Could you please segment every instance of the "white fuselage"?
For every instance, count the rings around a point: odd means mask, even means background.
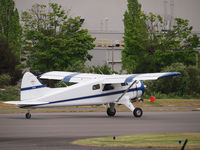
[[[117,99],[121,96],[130,85],[132,83],[126,84],[116,84],[108,85],[108,87],[112,86],[114,88],[112,88],[105,90],[105,84],[103,84],[98,80],[89,81],[76,84],[67,87],[61,88],[53,88],[43,87],[49,92],[43,96],[35,100],[39,101],[48,102],[47,104],[40,104],[28,106],[20,106],[18,107],[25,108],[29,107],[33,108],[48,107],[71,106],[75,106],[94,105],[100,105],[104,104],[115,103]],[[130,97],[130,99],[134,98],[141,97],[144,92],[144,86],[142,82],[143,81],[138,81],[137,83],[133,85],[131,89],[125,95]],[[30,90],[35,90],[36,93],[38,89],[32,89]]]

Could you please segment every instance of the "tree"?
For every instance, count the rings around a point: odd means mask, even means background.
[[[97,65],[98,66],[92,66],[91,70],[92,68],[92,73],[101,74],[109,74],[118,73],[113,71],[112,70],[107,63],[105,63],[101,66]]]
[[[182,50],[189,50],[191,51],[198,46],[199,40],[198,36],[196,34],[192,34],[192,31],[193,27],[191,26],[189,26],[189,20],[185,19],[185,20],[181,18],[175,18],[175,24],[171,30],[167,30],[169,31],[163,33],[163,37],[164,37],[161,42],[162,42],[163,46],[162,48],[165,50],[171,50],[175,51]],[[169,46],[166,46],[167,45]]]
[[[49,6],[37,4],[32,6],[30,10],[22,13],[22,20],[24,24],[24,33],[26,41],[26,45],[25,50],[27,59],[27,63],[31,70],[31,71],[38,70],[42,72],[53,70],[65,70],[69,66],[77,62],[85,63],[86,60],[91,60],[92,56],[87,52],[94,47],[93,43],[95,39],[90,36],[87,29],[81,29],[82,23],[80,20],[80,17],[73,18],[69,16],[69,11],[65,11],[60,8],[62,7],[55,3],[49,3]]]
[[[199,41],[199,39],[196,34],[192,34],[192,28],[193,27],[189,26],[189,21],[180,18],[176,18],[175,21],[175,25],[171,28],[173,29],[163,31],[164,25],[162,20],[163,20],[161,16],[155,16],[154,14],[150,13],[146,18],[149,36],[149,41],[147,47],[147,48],[152,56],[152,59],[155,64],[155,67],[157,71],[161,71],[162,68],[170,65],[174,63],[180,62],[187,66],[191,65],[195,65],[195,49],[198,45]]]
[[[162,93],[174,95],[179,96],[187,96],[189,95],[195,97],[195,96],[199,96],[200,86],[200,69],[198,69],[193,66],[185,66],[184,64],[180,63],[174,63],[169,66],[163,68],[162,71],[165,72],[180,72],[181,74],[180,76],[174,77],[170,77],[157,80],[152,82],[150,81],[146,83],[148,87],[147,91],[151,93],[155,92],[158,93]]]
[[[137,66],[143,58],[145,54],[146,49],[145,44],[148,38],[148,35],[146,31],[146,26],[143,13],[141,11],[141,6],[138,2],[137,0],[128,0],[128,10],[125,12],[124,17],[124,39],[125,47],[123,51],[122,52],[122,68],[127,70],[128,73],[132,73],[136,71]]]
[[[9,74],[9,75],[11,78],[11,84],[16,84],[16,83],[19,79],[21,76],[21,71],[18,67],[20,63],[19,61],[13,53],[13,49],[9,47],[9,45],[7,41],[8,40],[1,37],[0,38],[0,55],[1,53],[0,58],[0,76],[2,75]]]
[[[117,72],[113,72],[111,68],[106,63],[101,66],[97,65],[98,66],[87,66],[84,64],[78,61],[73,64],[69,66],[65,69],[65,71],[74,72],[90,73],[101,74],[112,74]]]
[[[146,15],[141,12],[141,6],[137,0],[128,0],[128,11],[125,12],[124,17],[124,26],[125,30],[124,37],[125,48],[122,52],[122,64],[123,69],[126,69],[128,73],[160,72],[162,68],[178,62],[184,63],[184,65],[195,65],[195,49],[198,45],[199,41],[199,36],[192,34],[192,27],[188,25],[190,21],[179,18],[175,18],[175,25],[171,29],[167,30],[162,30],[166,28],[165,27],[163,19],[160,15],[154,15],[153,13],[149,13],[149,15]]]
[[[21,45],[22,29],[19,20],[19,16],[18,11],[15,7],[15,4],[13,0],[0,0],[0,54],[1,52],[0,59],[0,75],[8,74],[11,78],[11,84],[15,84],[19,79],[21,76],[20,54],[21,50]]]
[[[17,8],[15,8],[15,4],[13,0],[0,0],[0,36],[7,40],[9,47],[13,49],[13,54],[18,58],[16,59],[20,59],[21,46],[22,42],[21,43],[22,33],[22,28],[21,28],[19,16]]]

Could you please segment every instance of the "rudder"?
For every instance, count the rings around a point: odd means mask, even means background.
[[[36,76],[35,76],[31,73],[30,72],[26,72],[23,77],[22,79],[21,88],[21,101],[32,100],[32,99],[36,99],[44,95],[48,92],[49,92],[49,88],[44,85],[41,84],[39,80],[38,80]]]

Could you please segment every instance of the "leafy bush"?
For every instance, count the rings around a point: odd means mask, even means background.
[[[16,87],[6,86],[4,90],[0,90],[0,101],[11,101],[20,100],[20,89]]]
[[[77,61],[77,62],[73,64],[68,66],[65,70],[65,71],[74,72],[90,73],[103,74],[110,74],[115,73],[117,72],[113,72],[111,68],[108,66],[109,65],[105,63],[104,65],[100,66],[99,65],[95,66],[87,66],[83,63],[81,61]]]
[[[10,75],[6,74],[2,74],[1,76],[0,74],[0,87],[8,86],[10,84],[11,80],[11,79]]]
[[[103,63],[105,64],[101,66],[92,66],[92,71],[93,73],[102,74],[110,74],[115,73],[117,72],[113,72],[111,68],[109,67],[107,63]]]
[[[0,75],[5,74],[9,74],[11,78],[9,82],[9,85],[15,85],[17,81],[21,78],[22,73],[21,69],[22,67],[19,60],[14,54],[14,49],[10,47],[9,43],[8,42],[4,37],[0,36]],[[1,82],[0,85],[1,87]]]
[[[172,77],[165,78],[154,81],[145,82],[145,83],[147,86],[146,94],[148,95],[152,95],[149,93],[156,93],[158,97],[166,97],[163,95],[158,96],[161,93],[166,95],[167,98],[173,97],[186,97],[184,98],[191,97],[196,98],[200,97],[199,92],[200,94],[200,69],[198,69],[192,66],[186,66],[181,63],[175,63],[170,66],[166,67],[161,71],[164,72],[180,72],[181,74],[180,76]]]
[[[91,72],[91,68],[90,68],[84,65],[86,64],[82,63],[84,62],[78,61],[74,63],[73,64],[68,66],[65,70],[65,71],[74,72],[78,72],[87,73]]]

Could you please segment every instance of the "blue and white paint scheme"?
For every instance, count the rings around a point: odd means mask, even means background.
[[[23,77],[21,85],[21,101],[9,101],[4,103],[11,104],[16,104],[18,107],[23,108],[28,110],[28,113],[25,114],[27,119],[31,118],[30,112],[32,109],[44,107],[74,106],[99,105],[108,104],[107,112],[108,116],[114,116],[116,112],[115,104],[123,104],[130,109],[135,117],[141,117],[143,113],[141,108],[135,108],[132,103],[132,100],[141,100],[141,96],[143,95],[145,90],[145,86],[142,81],[145,80],[156,80],[164,77],[180,75],[179,72],[153,73],[138,74],[120,75],[115,74],[111,75],[105,75],[82,73],[54,71],[48,72],[40,76],[40,79],[55,80],[60,80],[64,82],[70,82],[77,83],[70,86],[59,88],[51,88],[41,84],[37,77],[30,72],[26,72]]]

